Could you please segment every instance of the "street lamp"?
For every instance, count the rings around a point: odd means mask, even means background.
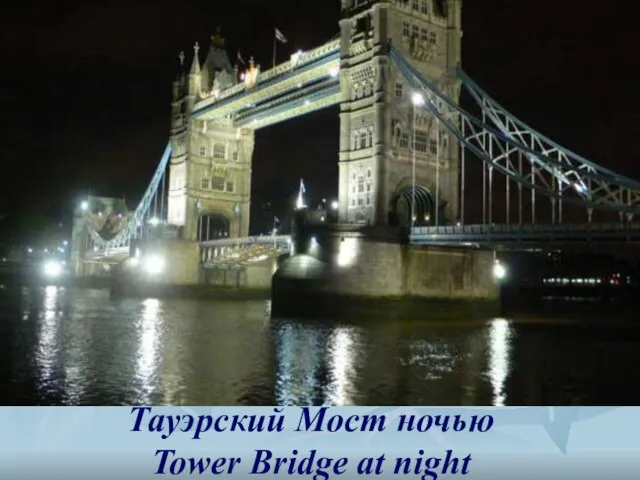
[[[417,108],[424,104],[424,98],[419,92],[414,92],[412,96],[413,114],[413,128],[412,151],[412,192],[411,215],[411,226],[413,227],[416,219],[415,210],[415,199],[416,177],[416,130]]]
[[[338,210],[339,205],[337,200],[335,200],[331,202],[331,209],[334,210]]]

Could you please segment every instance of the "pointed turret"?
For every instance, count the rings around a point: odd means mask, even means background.
[[[201,68],[199,58],[199,51],[200,47],[198,43],[199,42],[196,42],[193,47],[194,51],[193,59],[190,71],[190,75],[199,75],[201,72]]]
[[[185,74],[184,69],[184,65],[185,55],[182,50],[178,56],[179,62],[178,70],[176,78],[173,83],[173,100],[174,102],[181,98],[184,94],[183,90],[184,84],[184,78]]]
[[[225,47],[226,40],[222,37],[219,26],[217,30],[211,38],[211,46],[202,68],[202,88],[203,92],[208,92],[212,90],[215,81],[217,80],[217,87],[221,89],[229,88],[234,82],[234,68],[230,60]]]

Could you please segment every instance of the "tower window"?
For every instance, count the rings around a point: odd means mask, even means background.
[[[200,156],[204,156],[203,157],[207,156],[207,150],[206,146],[202,145],[203,146],[200,146],[199,152]]]
[[[210,182],[208,176],[203,176],[201,180],[201,189],[207,190],[210,186]]]
[[[223,177],[217,177],[215,176],[211,178],[211,189],[213,190],[220,191],[224,191],[226,179]]]
[[[234,193],[235,189],[235,185],[233,181],[227,181],[226,184],[226,191],[229,193]]]
[[[403,25],[403,36],[408,37],[410,36],[410,25],[408,22],[404,22]]]
[[[232,156],[233,161],[238,161],[238,151],[236,150],[234,150]]]
[[[226,157],[226,145],[223,143],[215,143],[213,147],[213,157],[217,159],[225,159]]]
[[[395,86],[395,93],[396,97],[401,98],[403,95],[403,84],[398,82]]]
[[[419,8],[419,0],[412,0],[412,9],[417,11]]]
[[[430,13],[429,12],[429,7],[428,0],[422,0],[421,3],[421,13],[426,14]]]

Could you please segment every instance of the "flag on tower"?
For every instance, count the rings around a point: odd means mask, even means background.
[[[276,27],[275,30],[275,36],[277,40],[284,44],[285,44],[289,41],[287,39],[281,31]]]

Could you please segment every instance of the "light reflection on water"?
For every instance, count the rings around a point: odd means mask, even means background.
[[[512,319],[410,321],[361,319],[347,322],[269,319],[269,302],[205,302],[153,299],[112,302],[106,292],[49,287],[3,293],[0,297],[0,377],[4,404],[66,404],[291,405],[423,405],[634,404],[638,401],[633,387],[640,374],[626,366],[637,363],[640,340],[637,327],[597,330],[576,324],[559,325],[552,322],[523,324]]]

